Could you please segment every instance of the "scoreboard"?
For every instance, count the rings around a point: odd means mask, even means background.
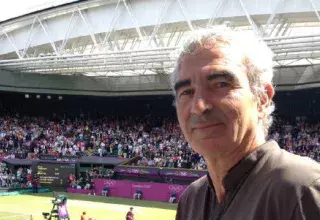
[[[37,163],[35,168],[38,175],[40,179],[40,185],[55,186],[67,186],[68,184],[68,177],[70,173],[75,174],[75,169],[76,165],[73,163],[52,163],[41,162]]]

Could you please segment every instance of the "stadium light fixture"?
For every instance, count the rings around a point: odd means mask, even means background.
[[[30,96],[29,94],[25,94],[25,98],[27,99],[31,97]]]
[[[50,94],[49,96],[48,94],[47,99],[49,99],[50,101],[51,98]]]

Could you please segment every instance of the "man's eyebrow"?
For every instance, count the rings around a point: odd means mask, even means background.
[[[175,83],[174,88],[175,91],[177,91],[181,88],[186,86],[190,86],[191,84],[191,80],[189,79],[185,79],[187,80],[182,80]]]
[[[233,73],[226,71],[221,71],[217,72],[214,72],[207,76],[207,80],[214,80],[218,78],[224,78],[228,80],[232,81],[236,83],[239,83],[238,77]]]

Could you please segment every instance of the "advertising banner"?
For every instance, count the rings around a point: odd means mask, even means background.
[[[167,176],[173,178],[175,177],[179,179],[182,177],[185,179],[189,178],[193,180],[201,177],[205,175],[206,175],[207,171],[201,170],[192,170],[184,169],[164,168],[156,168],[142,167],[124,166],[120,166],[122,165],[115,167],[115,171],[117,174],[124,175],[128,175],[133,176],[131,175],[142,176],[140,175],[149,176]]]
[[[158,175],[159,168],[143,168],[139,167],[123,166],[118,166],[116,167],[115,168],[115,172],[119,173],[128,174],[146,175]]]
[[[172,194],[176,194],[178,200],[181,195],[187,187],[186,185],[181,185],[161,183],[143,182],[124,181],[120,180],[104,179],[95,179],[95,191],[96,195],[102,195],[102,191],[104,187],[108,187],[109,191],[108,196],[113,197],[132,198],[137,191],[137,190],[142,191],[142,199],[145,200],[159,201],[164,202],[168,202]],[[88,193],[88,190],[80,190],[68,188],[68,192],[73,193]]]
[[[199,178],[205,175],[206,175],[207,172],[205,171],[190,170],[168,169],[161,169],[160,171],[160,175],[165,176],[185,177],[188,177]]]

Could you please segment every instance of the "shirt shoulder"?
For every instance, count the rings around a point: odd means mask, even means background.
[[[314,213],[320,213],[320,203],[319,205],[320,191],[319,183],[320,175],[320,165],[311,159],[295,155],[280,149],[275,143],[270,146],[266,145],[260,152],[261,156],[237,193],[226,214],[226,219],[232,219],[236,216],[240,219],[260,219],[264,220],[269,219],[279,220],[312,219],[320,219],[317,215],[313,215],[312,218],[305,218],[307,212]],[[245,204],[243,201],[249,201]]]
[[[316,180],[320,178],[320,164],[311,159],[307,157],[302,157],[288,152],[284,150],[280,150],[279,154],[275,157],[271,158],[269,162],[269,166],[273,167],[270,177],[273,177],[273,180],[282,184],[286,184],[298,186],[303,186],[308,187],[313,184]]]
[[[264,209],[270,211],[275,208],[275,213],[278,213],[279,219],[320,219],[320,164],[309,158],[292,154],[284,150],[280,150],[275,152],[266,160],[265,165],[256,176],[259,184],[260,184],[260,190],[261,194],[255,191],[256,194],[260,194],[260,199],[264,198],[270,201],[270,207],[264,207]],[[284,213],[283,210],[287,210]]]
[[[297,203],[290,219],[290,220],[307,219],[320,219],[320,178],[315,181],[309,186],[303,189],[302,196],[298,202]]]
[[[204,176],[196,180],[190,184],[183,194],[184,195],[189,196],[187,195],[192,195],[193,197],[195,193],[197,194],[199,190],[203,190],[201,189],[206,188],[210,185],[209,184],[207,175],[204,175]]]
[[[189,185],[182,195],[179,200],[176,216],[176,220],[187,220],[192,219],[192,213],[194,213],[198,206],[199,208],[203,207],[204,199],[208,189],[209,184],[207,176],[206,175],[191,183],[193,184]]]

